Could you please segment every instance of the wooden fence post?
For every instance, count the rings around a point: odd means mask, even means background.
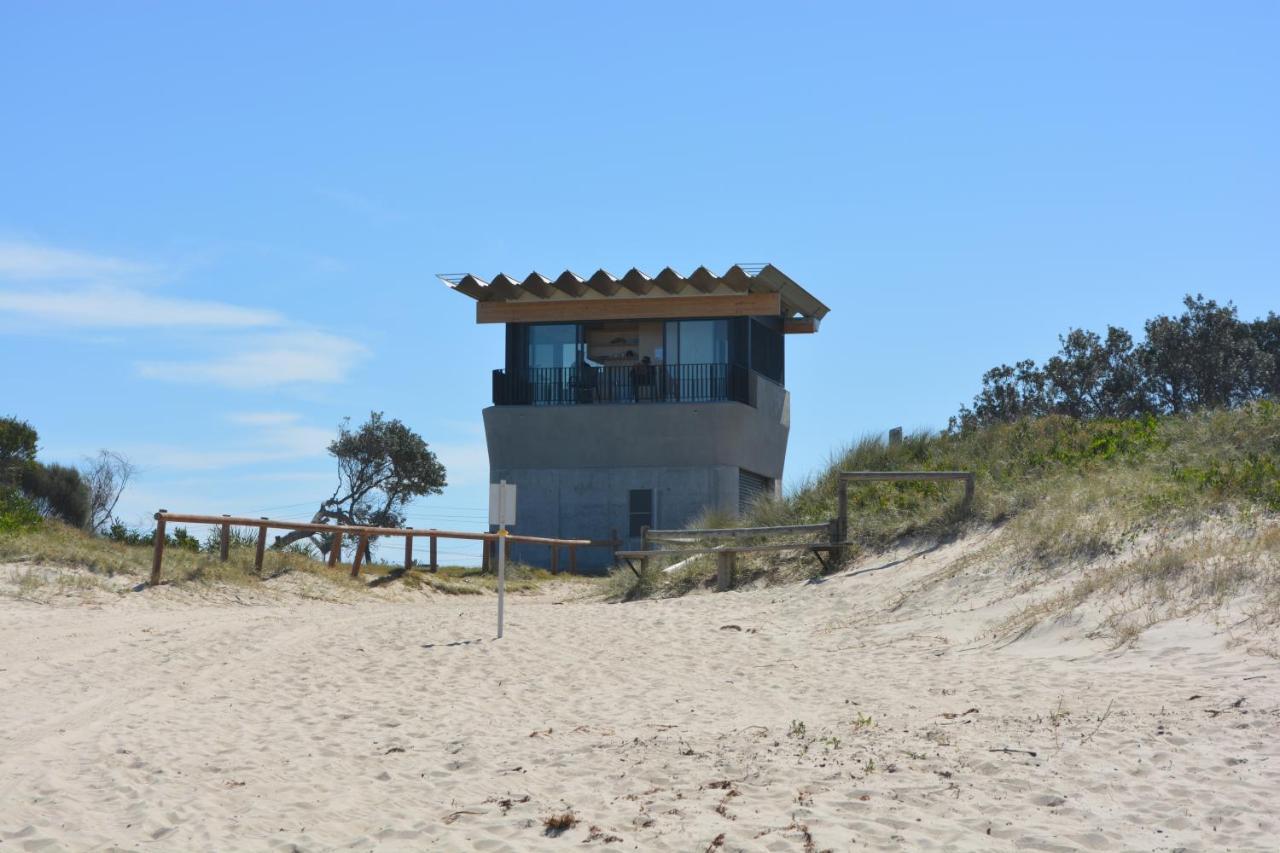
[[[437,549],[437,544],[438,540],[437,536],[433,535],[430,538],[430,571],[435,574],[438,570]]]
[[[838,499],[837,536],[833,544],[838,542],[841,546],[832,552],[833,563],[842,564],[845,556],[845,548],[843,544],[848,538],[848,482],[842,478],[838,478]]]
[[[560,549],[558,545],[550,545],[551,552],[550,571],[554,574],[559,574],[559,553]]]
[[[569,570],[571,573],[576,574],[578,569],[577,562],[577,546],[575,545],[568,546],[570,566]]]
[[[730,550],[726,550],[717,554],[717,591],[727,591],[731,586],[735,563],[736,553]]]
[[[411,570],[413,562],[413,527],[406,528],[409,532],[405,537],[405,547],[404,568],[406,572]]]
[[[328,566],[333,569],[341,559],[343,534],[341,530],[336,530],[332,535],[329,555],[328,560]]]
[[[648,533],[650,528],[647,524],[641,527],[641,551],[649,551]],[[641,574],[646,573],[648,566],[648,558],[641,557]]]
[[[258,574],[262,574],[267,534],[267,525],[260,525],[259,529],[255,555],[255,570]],[[268,517],[261,517],[261,520],[266,521]]]
[[[352,565],[351,574],[351,578],[359,578],[362,563],[368,542],[368,535],[362,533],[359,538],[358,544]]]
[[[483,540],[482,543],[483,547],[482,552],[482,573],[489,574],[491,567],[491,544],[490,540]]]
[[[154,536],[154,543],[153,562],[149,585],[154,587],[160,584],[163,554],[166,534],[166,523],[164,514],[168,511],[162,508],[155,516],[156,522],[156,528]]]
[[[220,544],[220,560],[227,563],[229,556],[230,532],[230,525],[227,521],[221,525]],[[228,515],[224,514],[224,517],[229,517]]]
[[[964,480],[964,495],[962,505],[962,509],[966,512],[970,511],[975,491],[975,474],[969,473]]]

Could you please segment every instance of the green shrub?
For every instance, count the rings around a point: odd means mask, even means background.
[[[0,489],[0,534],[17,534],[33,531],[40,526],[42,519],[34,505],[15,490],[11,489]]]
[[[16,486],[24,470],[34,463],[37,450],[38,434],[30,424],[15,417],[0,418],[0,488]]]
[[[74,527],[83,528],[88,525],[91,512],[90,491],[76,469],[68,466],[35,462],[25,468],[21,476],[21,490],[44,516],[56,518]]]

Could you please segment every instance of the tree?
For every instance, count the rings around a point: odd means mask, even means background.
[[[87,458],[79,471],[89,490],[90,513],[89,529],[95,532],[104,532],[110,529],[115,521],[114,510],[125,488],[137,471],[136,466],[123,454],[103,449],[94,457]]]
[[[1204,408],[1230,407],[1262,395],[1274,369],[1274,359],[1259,347],[1250,325],[1240,321],[1235,307],[1230,303],[1220,307],[1215,301],[1188,295],[1184,300],[1186,311],[1178,317],[1158,316],[1145,324],[1146,337],[1139,354],[1154,403],[1160,410],[1178,413]]]
[[[446,484],[446,470],[422,438],[397,419],[385,419],[382,412],[371,412],[369,419],[357,429],[351,429],[349,417],[340,424],[337,438],[328,447],[328,453],[338,461],[338,482],[333,494],[322,502],[312,521],[318,524],[330,523],[384,527],[401,527],[404,523],[403,509],[414,498],[442,492]],[[328,553],[332,537],[297,531],[276,539],[275,547],[279,548],[305,538],[311,539],[323,553]]]
[[[78,471],[73,467],[56,464],[37,463],[27,466],[22,475],[21,486],[23,492],[41,515],[47,518],[57,518],[74,527],[83,528],[87,526],[90,516],[90,499],[89,488],[82,480]]]
[[[34,464],[37,451],[38,434],[30,424],[15,417],[0,418],[0,489],[9,488],[18,484],[24,470]]]
[[[1032,359],[993,368],[983,375],[981,392],[950,421],[950,431],[967,430],[999,422],[1056,414],[1080,418],[1129,418],[1148,413],[1181,413],[1207,408],[1227,408],[1268,395],[1280,395],[1280,318],[1274,313],[1250,323],[1240,321],[1236,307],[1189,294],[1184,300],[1185,311],[1177,317],[1157,316],[1146,323],[1144,341],[1135,347],[1132,336],[1122,328],[1108,327],[1105,339],[1088,330],[1072,329],[1060,339],[1060,351],[1039,367]]]
[[[1142,389],[1142,378],[1131,336],[1124,329],[1108,326],[1105,342],[1097,333],[1075,328],[1059,338],[1061,345],[1059,353],[1048,360],[1044,369],[1048,385],[1047,398],[1049,412],[1079,418],[1110,417],[1131,417],[1144,411],[1147,405]]]

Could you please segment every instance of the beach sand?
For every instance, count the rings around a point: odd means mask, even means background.
[[[251,596],[235,604],[159,589],[77,605],[0,601],[0,850],[763,850],[1274,850],[1280,847],[1280,665],[1204,618],[1162,623],[1122,650],[1078,624],[1050,624],[1013,642],[994,641],[987,627],[1012,605],[1010,595],[960,579],[904,600],[901,592],[955,556],[946,549],[867,564],[819,583],[619,605],[584,598],[584,584],[554,585],[538,595],[509,597],[506,638],[494,640],[495,598],[475,596],[339,603]],[[544,822],[568,814],[572,825],[556,835]]]

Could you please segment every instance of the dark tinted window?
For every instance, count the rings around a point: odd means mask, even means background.
[[[653,489],[644,490],[630,490],[629,495],[629,536],[638,538],[641,534],[641,528],[646,526],[653,527],[653,512],[654,508]]]

